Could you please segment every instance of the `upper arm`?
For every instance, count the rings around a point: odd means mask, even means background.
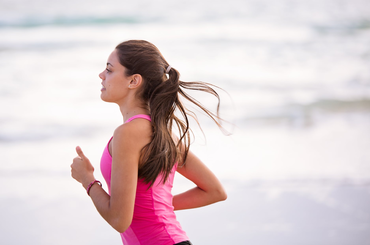
[[[185,177],[190,180],[195,184],[201,189],[207,192],[211,192],[213,191],[220,192],[224,192],[222,185],[218,179],[212,171],[194,154],[189,150],[186,160],[184,165],[177,168],[177,172],[178,172]]]
[[[110,208],[113,212],[112,213],[119,221],[124,223],[124,226],[129,226],[132,220],[135,200],[136,190],[138,178],[138,169],[140,153],[141,149],[149,142],[149,127],[145,123],[140,120],[136,122],[123,125],[116,129],[112,142],[112,160],[111,183],[111,187]]]
[[[225,192],[222,185],[218,179],[210,169],[189,149],[186,160],[183,164],[179,164],[177,171],[179,173],[191,181],[195,184],[201,189],[205,191],[210,191]],[[180,140],[174,133],[172,136],[175,143],[176,143]],[[183,144],[181,147],[181,152],[184,156],[185,152],[185,148]]]

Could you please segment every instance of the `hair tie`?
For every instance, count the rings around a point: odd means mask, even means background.
[[[169,65],[166,70],[166,74],[169,74],[169,70],[170,71],[172,67]]]

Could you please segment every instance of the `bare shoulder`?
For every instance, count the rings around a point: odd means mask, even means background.
[[[142,145],[142,147],[150,141],[152,133],[152,129],[150,121],[149,121],[145,119],[136,119],[132,121],[131,122],[120,125],[114,132],[113,137],[114,142],[124,142],[131,143],[135,145]]]

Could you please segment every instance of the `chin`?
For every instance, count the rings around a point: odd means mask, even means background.
[[[110,103],[115,103],[115,101],[106,97],[102,95],[100,97],[102,101]]]
[[[100,96],[100,97],[102,101],[107,102],[111,102],[107,100],[108,99],[104,97],[102,93]]]

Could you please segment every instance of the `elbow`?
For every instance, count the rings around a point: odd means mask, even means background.
[[[225,201],[227,198],[227,194],[223,187],[222,186],[218,186],[220,187],[214,188],[214,189],[207,192],[209,196],[210,200],[209,198],[210,203],[209,204],[218,202],[223,201]]]
[[[128,228],[130,226],[116,226],[118,227],[113,227],[116,231],[120,233],[124,233]]]
[[[218,194],[219,198],[219,201],[225,201],[227,199],[227,195],[226,191],[222,188],[219,192],[219,196]]]
[[[215,202],[224,201],[227,199],[227,194],[225,190],[221,187],[215,190],[213,195],[215,200]]]
[[[131,225],[131,221],[126,220],[122,219],[115,219],[111,224],[111,225],[114,229],[120,233],[124,233],[130,226]]]
[[[112,226],[116,231],[120,233],[124,233],[129,227],[129,225],[118,224],[113,226]]]

